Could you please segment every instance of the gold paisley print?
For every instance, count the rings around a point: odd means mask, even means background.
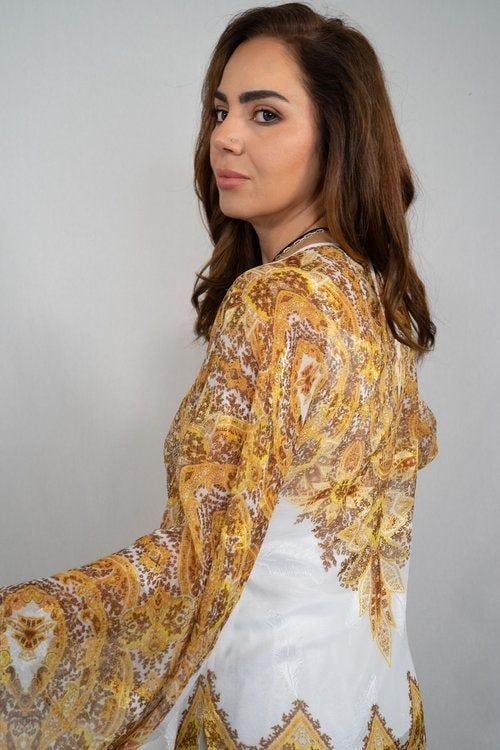
[[[419,395],[413,351],[396,343],[384,321],[375,275],[348,257],[338,246],[315,244],[278,261],[247,270],[233,282],[217,312],[202,365],[172,421],[164,446],[168,494],[160,526],[114,553],[78,568],[0,589],[0,746],[14,750],[139,748],[167,716],[211,650],[239,600],[256,561],[280,495],[300,511],[300,520],[310,522],[325,574],[334,569],[340,587],[357,594],[359,620],[369,623],[370,640],[389,670],[396,622],[393,599],[405,591],[404,567],[409,557],[416,472],[437,455],[436,419]],[[277,728],[263,728],[262,748],[325,748],[335,746],[305,702],[298,698]],[[410,681],[411,730],[406,745],[394,738],[381,710],[374,708],[363,750],[425,748],[422,709],[416,681]],[[200,684],[199,702],[208,705],[212,721],[205,725],[212,747],[241,747],[208,687]],[[194,747],[187,718],[178,736],[178,747]]]
[[[199,732],[203,729],[208,750],[337,750],[330,736],[321,730],[320,722],[312,716],[306,701],[296,699],[288,712],[283,713],[280,723],[276,725],[268,736],[262,737],[256,745],[245,744],[239,739],[237,730],[231,726],[227,714],[219,704],[220,697],[216,690],[216,675],[209,669],[205,675],[200,675],[180,719],[174,750],[197,750]],[[405,738],[396,738],[376,703],[372,705],[361,750],[426,750],[426,738],[422,700],[417,679],[407,671],[410,718],[410,726]]]

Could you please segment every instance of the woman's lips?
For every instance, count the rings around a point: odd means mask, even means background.
[[[243,177],[227,177],[217,176],[216,179],[218,187],[222,188],[222,189],[238,187],[249,180],[249,178]]]

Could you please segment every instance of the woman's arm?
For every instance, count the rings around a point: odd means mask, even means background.
[[[243,273],[231,286],[217,314],[204,362],[193,386],[175,418],[168,443],[169,478],[168,499],[161,526],[120,551],[75,569],[0,590],[0,746],[15,748],[83,747],[88,748],[138,747],[170,709],[211,648],[241,594],[263,540],[284,479],[295,454],[310,408],[314,404],[314,430],[321,429],[322,400],[314,400],[315,393],[334,398],[339,365],[354,367],[357,359],[334,355],[335,339],[329,327],[331,323],[315,301],[307,274],[299,270],[285,278],[268,266]]]

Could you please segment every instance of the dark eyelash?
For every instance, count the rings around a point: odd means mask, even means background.
[[[277,121],[281,119],[281,117],[272,111],[266,108],[260,108],[255,111],[258,112],[267,112],[273,115],[274,119],[273,120],[259,123],[264,125],[268,124],[272,124]],[[217,120],[217,113],[224,110],[220,108],[214,107],[211,112],[216,122],[222,122]]]

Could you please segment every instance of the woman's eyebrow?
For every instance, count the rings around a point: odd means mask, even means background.
[[[240,103],[246,103],[258,99],[269,98],[273,97],[278,98],[284,101],[289,102],[287,98],[278,92],[272,90],[260,89],[262,90],[257,90],[242,92],[239,96]],[[213,97],[227,103],[228,100],[226,95],[222,91],[217,90]]]

